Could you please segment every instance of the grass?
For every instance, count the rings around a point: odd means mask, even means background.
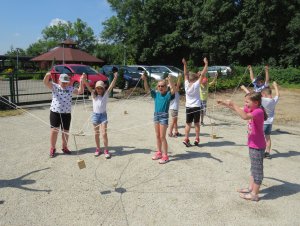
[[[15,110],[0,110],[0,117],[6,117],[19,115],[23,113],[24,112],[18,109],[13,109]]]

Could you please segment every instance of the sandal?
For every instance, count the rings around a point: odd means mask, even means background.
[[[252,192],[252,190],[248,188],[241,188],[236,190],[238,191],[236,192],[243,193],[248,193]]]
[[[240,193],[240,198],[242,198],[246,200],[253,201],[257,201],[255,202],[259,201],[259,196],[257,195],[255,195],[250,192],[251,193]]]

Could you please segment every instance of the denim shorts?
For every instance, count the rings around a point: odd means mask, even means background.
[[[264,124],[264,134],[267,135],[271,135],[272,128],[272,124]]]
[[[154,112],[154,123],[158,123],[162,125],[168,125],[168,120],[169,116],[168,113],[164,112]]]
[[[107,113],[105,112],[103,113],[93,113],[91,121],[92,121],[92,123],[97,125],[99,124],[103,124],[108,122],[107,119]]]

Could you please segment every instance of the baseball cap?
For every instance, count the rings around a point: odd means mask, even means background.
[[[105,86],[104,82],[100,80],[101,81],[97,81],[95,85],[95,89],[97,87],[99,87],[105,88]]]
[[[70,77],[66,74],[60,74],[59,81],[66,83],[70,82]]]

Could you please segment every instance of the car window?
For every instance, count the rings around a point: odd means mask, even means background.
[[[168,66],[169,69],[174,72],[179,73],[183,71],[178,68],[173,66]]]
[[[80,74],[84,73],[89,74],[97,74],[98,72],[92,68],[88,66],[72,66],[71,68],[73,69],[76,74]]]
[[[72,72],[69,68],[65,67],[62,67],[62,73],[68,74],[72,74]]]
[[[63,73],[63,68],[65,67],[61,66],[56,66],[55,69],[55,71],[59,73]]]

